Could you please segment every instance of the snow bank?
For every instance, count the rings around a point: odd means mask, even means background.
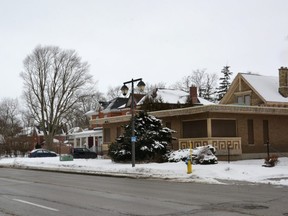
[[[59,171],[96,174],[101,175],[124,176],[136,178],[155,178],[183,182],[197,182],[218,184],[229,183],[236,183],[233,181],[246,181],[252,183],[261,183],[288,186],[288,158],[279,158],[280,163],[273,167],[272,168],[262,167],[264,160],[247,160],[230,162],[230,163],[220,161],[218,164],[208,165],[192,165],[192,174],[187,174],[187,167],[185,163],[181,161],[176,163],[158,163],[136,164],[134,168],[129,164],[123,164],[115,163],[108,159],[75,159],[72,161],[60,161],[59,157],[55,158],[4,158],[0,159],[0,167],[15,167],[22,168],[43,169]]]

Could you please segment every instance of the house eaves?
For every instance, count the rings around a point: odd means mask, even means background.
[[[149,112],[149,114],[159,118],[176,116],[180,116],[196,114],[208,112],[215,113],[227,113],[232,114],[230,113],[241,114],[246,114],[269,115],[288,115],[288,108],[270,107],[249,106],[233,105],[207,105],[205,106],[200,106],[184,108],[167,110]],[[103,124],[114,123],[127,122],[131,120],[131,115],[126,115],[124,116],[108,117],[106,118],[94,119],[89,122],[92,124]]]

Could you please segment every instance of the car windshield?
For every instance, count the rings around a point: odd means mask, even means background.
[[[73,150],[76,152],[89,152],[89,150],[85,148],[77,148]]]

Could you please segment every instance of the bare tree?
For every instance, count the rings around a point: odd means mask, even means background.
[[[145,87],[144,92],[150,92],[158,88],[165,88],[166,86],[167,85],[163,82],[160,82],[155,84],[151,84],[147,82]]]
[[[86,85],[92,78],[92,76],[88,74],[89,66],[87,62],[82,62],[81,59],[74,50],[63,50],[58,47],[52,46],[37,46],[32,53],[27,56],[24,61],[24,71],[20,74],[24,81],[24,99],[29,110],[33,117],[42,128],[44,128],[44,135],[47,147],[51,150],[53,142],[53,138],[59,129],[64,120],[79,98],[77,92],[84,90]]]
[[[0,133],[4,138],[13,137],[18,133],[19,133],[21,128],[19,127],[21,126],[19,116],[19,107],[18,100],[16,99],[5,98],[0,101]]]
[[[85,114],[90,111],[95,111],[100,109],[101,105],[101,101],[105,101],[105,99],[102,93],[98,91],[96,87],[96,83],[92,82],[91,84],[87,85],[87,87],[85,91],[81,91],[77,92],[78,101],[77,101],[73,107],[73,108],[69,113],[67,120],[67,124],[69,128],[74,127],[80,127],[85,128],[89,127],[89,120]]]
[[[216,100],[217,86],[217,82],[218,78],[217,74],[213,73],[215,74],[206,74],[206,77],[203,88],[201,92],[201,96],[205,99],[209,101],[211,101],[215,102]]]
[[[18,100],[16,99],[5,98],[0,101],[0,155],[5,153],[7,155],[11,155],[13,150],[14,150],[11,140],[13,140],[16,135],[21,131],[21,123],[19,119],[19,117]]]
[[[211,74],[207,73],[205,69],[200,70],[198,69],[194,71],[188,76],[183,77],[181,81],[176,82],[173,86],[174,88],[187,92],[189,92],[189,88],[192,86],[196,86],[198,88],[198,92],[199,96],[205,98],[205,99],[213,101],[213,96],[215,93],[217,85],[217,81],[218,77],[215,73]]]
[[[190,76],[184,76],[181,80],[176,82],[176,83],[172,85],[172,88],[178,89],[186,92],[189,92],[189,88],[192,86],[192,82]]]
[[[24,108],[20,111],[22,126],[25,127],[31,127],[35,125],[36,124],[38,124],[35,121],[33,116],[29,110],[25,109],[25,107],[22,107]]]
[[[110,101],[118,97],[122,97],[123,96],[121,90],[120,91],[121,87],[122,86],[117,86],[115,87],[109,87],[106,96],[107,94],[107,100]]]

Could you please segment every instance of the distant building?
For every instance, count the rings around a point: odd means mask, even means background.
[[[71,144],[73,148],[80,147],[84,147],[90,149],[90,150],[95,152],[99,155],[103,155],[102,151],[103,135],[102,128],[96,128],[92,130],[84,130],[78,127],[77,127],[69,130],[67,136],[67,143]]]

